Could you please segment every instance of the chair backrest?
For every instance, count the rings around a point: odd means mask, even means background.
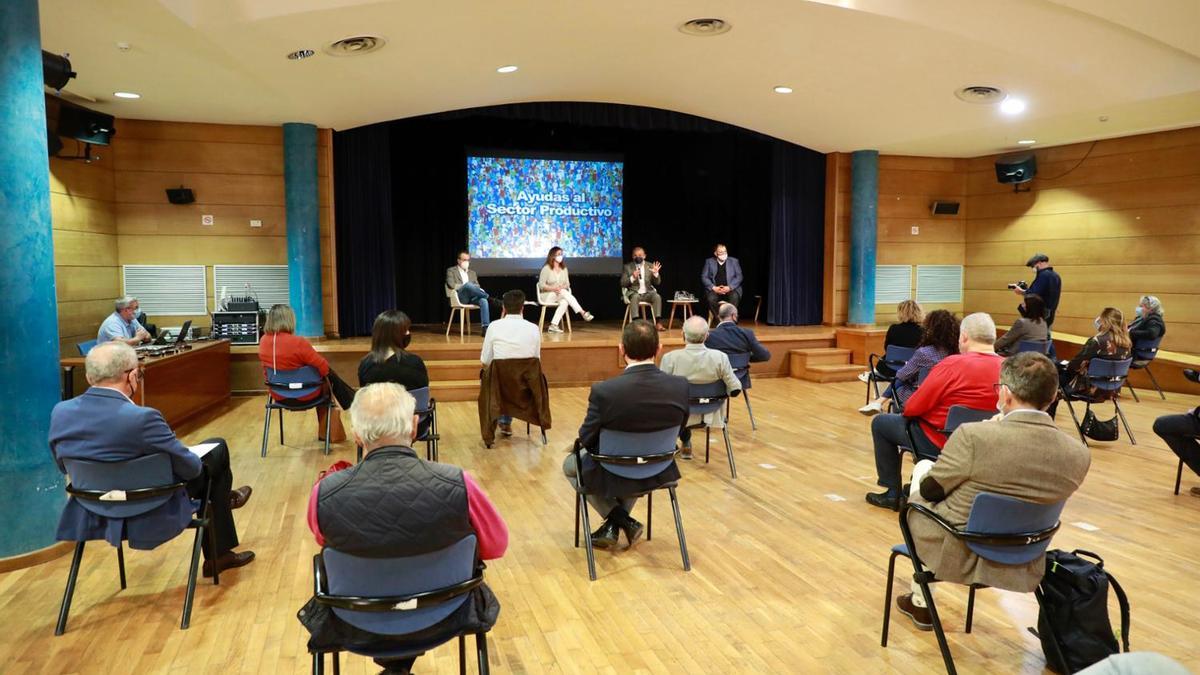
[[[1142,340],[1134,341],[1133,345],[1132,354],[1133,358],[1138,361],[1152,361],[1156,356],[1162,337],[1150,340]]]
[[[977,495],[973,503],[965,530],[977,534],[1008,535],[1028,535],[1046,531],[1056,526],[1066,501],[1049,504],[1040,504],[1011,497],[984,492]],[[1002,564],[1015,565],[1028,563],[1043,556],[1050,543],[1050,537],[1042,541],[1020,545],[995,545],[967,541],[968,548],[984,559]]]
[[[742,386],[743,390],[749,389],[751,385],[750,378],[750,362],[751,354],[748,352],[736,352],[734,353],[727,353],[728,358],[735,375],[738,379]]]
[[[916,384],[918,388],[922,384],[929,374],[932,368],[919,368]]]
[[[1117,360],[1098,358],[1091,358],[1089,362],[1087,374],[1090,384],[1098,389],[1109,391],[1119,391],[1123,385],[1132,362],[1132,358]]]
[[[647,432],[627,432],[601,428],[598,451],[600,455],[635,457],[654,455],[673,452],[679,432],[679,427],[671,427],[660,430]],[[617,464],[600,462],[604,469],[619,476],[632,479],[644,479],[658,474],[670,466],[673,459],[634,465],[628,464]]]
[[[401,558],[368,558],[351,555],[329,548],[322,551],[330,595],[370,598],[407,596],[441,589],[462,583],[474,577],[477,541],[475,535],[469,535],[461,540],[443,549],[429,553]],[[334,614],[354,627],[376,634],[396,636],[408,634],[428,628],[443,620],[470,599],[470,594],[453,598],[446,602],[432,606],[383,612],[359,611],[333,607]]]
[[[273,393],[282,398],[291,399],[297,399],[306,397],[319,390],[323,384],[323,379],[317,369],[312,366],[304,366],[294,370],[274,370],[266,367],[266,384]]]
[[[916,350],[912,348],[896,345],[888,345],[885,350],[884,361],[896,370],[902,366],[912,357]]]
[[[1033,352],[1045,354],[1049,353],[1051,342],[1048,340],[1020,340],[1018,343],[1017,353],[1029,352]]]
[[[977,409],[962,405],[952,405],[948,411],[947,417],[944,430],[947,434],[951,433],[963,424],[967,423],[984,421],[996,415],[998,411],[994,409],[988,410]]]
[[[430,388],[428,386],[407,391],[415,398],[415,405],[414,412],[419,415],[423,419],[430,414],[430,399],[431,397]]]
[[[728,394],[724,381],[719,380],[715,382],[699,384],[690,383],[688,392],[689,400],[689,414],[707,414],[718,410],[725,404]]]
[[[168,486],[178,482],[173,474],[170,457],[164,453],[155,453],[128,460],[112,462],[101,462],[77,459],[63,459],[72,487],[83,490],[96,491],[131,490]],[[77,502],[88,511],[107,518],[127,518],[146,513],[166,503],[172,496],[171,492],[162,495],[130,501],[100,501],[76,497]]]
[[[77,343],[77,348],[81,356],[86,356],[97,344],[97,340],[93,339],[81,343]]]

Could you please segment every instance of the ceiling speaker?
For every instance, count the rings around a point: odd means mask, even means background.
[[[960,203],[953,201],[934,201],[931,205],[931,213],[934,215],[957,215],[960,207]]]
[[[173,204],[189,204],[195,201],[194,192],[190,189],[182,186],[178,188],[167,188],[166,191],[168,201]]]

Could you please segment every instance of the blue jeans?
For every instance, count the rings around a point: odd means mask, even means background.
[[[941,451],[927,437],[917,422],[898,414],[881,414],[873,417],[871,425],[877,471],[877,484],[886,488],[888,497],[896,497],[900,496],[901,478],[901,457],[898,446],[910,447],[915,443],[918,458],[936,460]],[[907,429],[911,420],[912,438],[911,441]]]
[[[513,419],[511,416],[501,415],[498,419],[498,424],[506,424],[511,425]]]
[[[479,306],[480,312],[481,325],[485,327],[490,324],[490,308],[488,300],[488,294],[476,284],[468,283],[460,287],[457,291],[459,301],[464,304],[475,304]]]

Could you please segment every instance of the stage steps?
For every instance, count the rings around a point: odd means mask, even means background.
[[[431,377],[431,396],[439,402],[470,401],[477,401],[479,393],[479,378],[454,380],[436,380]]]
[[[850,363],[853,352],[849,349],[830,347],[795,349],[789,350],[789,369],[791,377],[822,383],[833,382],[854,381],[863,370],[863,366]]]

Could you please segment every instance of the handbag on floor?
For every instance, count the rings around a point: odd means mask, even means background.
[[[1086,437],[1099,441],[1116,441],[1119,437],[1118,417],[1114,415],[1110,420],[1100,420],[1092,410],[1089,403],[1080,428]]]
[[[1103,560],[1097,554],[1077,549],[1071,552],[1055,549],[1046,553],[1046,573],[1035,592],[1039,606],[1037,630],[1028,629],[1040,639],[1048,668],[1057,673],[1073,673],[1122,651],[1129,652],[1130,611],[1127,597],[1115,578],[1105,570]],[[1120,624],[1119,632],[1114,632],[1109,618],[1107,601],[1110,588],[1118,600]]]

